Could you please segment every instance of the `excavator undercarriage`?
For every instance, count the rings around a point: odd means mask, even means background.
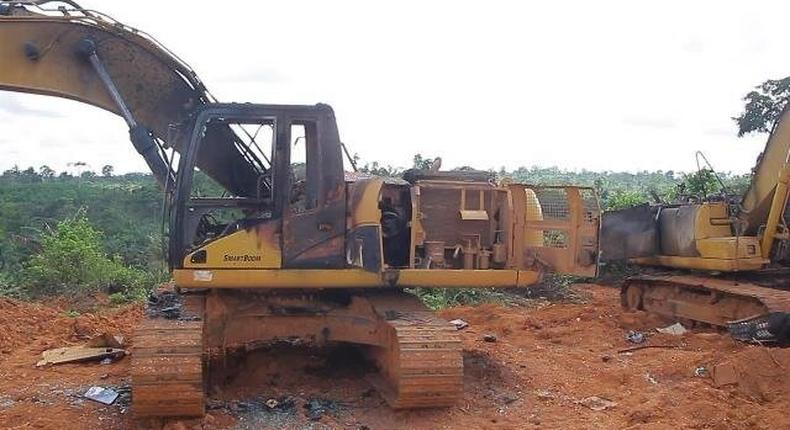
[[[621,299],[623,307],[630,310],[640,310],[683,321],[690,325],[703,323],[726,328],[739,340],[750,341],[788,343],[790,339],[790,292],[771,289],[752,283],[706,277],[685,275],[673,275],[669,276],[642,276],[630,278],[624,281],[621,290]]]
[[[132,360],[133,408],[137,417],[198,416],[204,413],[204,387],[210,359],[238,350],[249,350],[279,341],[320,346],[337,342],[358,344],[379,371],[368,376],[369,381],[393,408],[416,408],[450,406],[462,396],[463,363],[460,338],[454,326],[438,317],[413,295],[402,291],[342,292],[320,293],[306,291],[301,293],[285,292],[250,293],[231,290],[213,290],[208,292],[183,294],[184,310],[175,319],[149,318],[137,329]]]

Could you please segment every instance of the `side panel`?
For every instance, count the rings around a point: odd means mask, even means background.
[[[210,269],[279,269],[281,265],[281,253],[279,242],[278,222],[270,222],[261,224],[229,234],[206,244],[195,250],[185,257],[183,264],[183,268]]]
[[[604,213],[602,217],[601,236],[601,259],[608,262],[619,261],[624,261],[630,258],[655,256],[659,253],[658,224],[656,220],[657,208],[645,205]]]
[[[522,270],[537,265],[558,273],[592,277],[597,275],[599,248],[600,211],[596,195],[592,189],[576,187],[536,187],[524,185],[510,185],[511,192],[524,194],[526,207],[523,220],[524,230],[518,234],[523,234],[522,263]]]

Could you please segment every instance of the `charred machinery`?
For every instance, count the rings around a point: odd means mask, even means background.
[[[175,284],[191,317],[179,320],[151,319],[143,323],[135,336],[132,360],[133,408],[137,416],[200,415],[204,410],[205,365],[210,357],[290,337],[316,343],[346,342],[360,345],[380,370],[370,380],[393,407],[426,407],[450,405],[463,394],[461,343],[453,327],[433,314],[415,297],[403,291],[404,287],[523,287],[537,282],[545,271],[594,276],[597,270],[599,210],[593,190],[581,187],[541,187],[498,182],[482,173],[412,172],[405,181],[344,172],[343,149],[332,108],[327,105],[218,104],[190,67],[146,34],[70,2],[0,2],[0,89],[65,97],[97,106],[122,116],[129,127],[130,138],[162,186],[168,206],[168,259]]]
[[[622,286],[622,302],[626,308],[643,310],[695,322],[700,322],[729,328],[736,337],[746,340],[789,342],[790,338],[790,261],[790,212],[788,208],[788,183],[790,179],[790,112],[786,107],[773,129],[755,168],[749,188],[743,196],[735,196],[724,193],[713,196],[696,196],[679,203],[636,207],[606,214],[603,219],[602,238],[603,259],[608,260],[627,259],[634,264],[677,269],[671,274],[631,277]]]

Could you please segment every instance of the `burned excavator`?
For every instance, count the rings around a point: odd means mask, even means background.
[[[64,97],[97,106],[122,116],[129,127],[130,139],[164,190],[168,210],[168,261],[183,308],[177,318],[148,318],[136,331],[131,361],[133,410],[137,417],[198,416],[204,413],[204,383],[211,358],[294,337],[317,345],[340,341],[358,345],[379,369],[369,380],[392,407],[399,408],[447,406],[461,397],[463,385],[461,343],[455,328],[425,307],[406,287],[521,287],[536,283],[546,271],[591,276],[596,275],[600,213],[594,190],[581,187],[537,187],[513,183],[498,183],[485,172],[411,172],[404,181],[344,172],[343,150],[333,111],[328,105],[286,105],[217,103],[191,68],[146,34],[69,1],[0,1],[0,89]]]
[[[764,150],[757,162],[750,185],[742,197],[723,192],[714,196],[699,196],[674,204],[645,205],[604,214],[602,225],[602,260],[607,261],[627,260],[636,265],[675,269],[673,273],[630,277],[622,284],[621,297],[624,308],[650,312],[692,323],[701,323],[728,328],[734,337],[747,341],[790,343],[790,212],[788,198],[790,175],[790,108],[786,107],[772,129]]]

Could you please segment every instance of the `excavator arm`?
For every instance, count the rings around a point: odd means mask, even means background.
[[[751,183],[741,202],[741,210],[739,216],[744,234],[756,235],[760,227],[765,226],[761,245],[763,257],[769,256],[778,226],[782,221],[788,202],[788,181],[790,181],[790,105],[787,105],[772,130],[765,147],[758,160]]]
[[[0,2],[0,89],[62,97],[93,105],[122,116],[129,127],[130,139],[162,186],[174,178],[163,149],[172,148],[181,153],[192,131],[193,114],[202,106],[215,101],[192,69],[147,34],[119,23],[100,13],[84,9],[70,1]],[[268,167],[229,127],[209,135],[196,166],[232,194],[245,197],[267,197],[266,190],[259,189]]]

